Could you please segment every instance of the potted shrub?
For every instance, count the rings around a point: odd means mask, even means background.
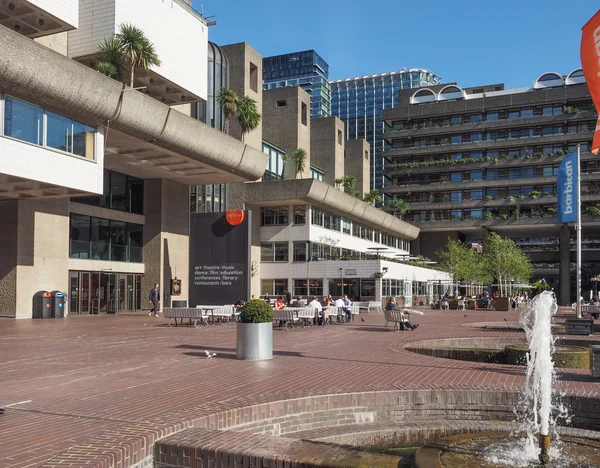
[[[237,324],[236,358],[244,360],[267,360],[272,359],[273,350],[272,339],[273,332],[272,325],[272,321],[274,317],[274,313],[271,307],[266,301],[255,299],[247,302],[241,310],[240,318],[241,322]]]

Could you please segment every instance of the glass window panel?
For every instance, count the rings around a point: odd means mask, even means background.
[[[142,262],[143,233],[143,226],[135,224],[127,224],[128,231],[129,251],[129,262]]]
[[[72,152],[73,134],[73,123],[71,119],[62,116],[51,112],[47,112],[47,125],[46,146],[67,152]]]
[[[299,261],[303,262],[307,260],[307,243],[303,241],[301,242],[294,242],[293,245],[293,261]]]
[[[89,216],[76,214],[72,214],[70,220],[71,225],[70,228],[70,258],[84,258],[86,259],[90,257],[90,245],[91,231],[90,224],[91,220]]]
[[[8,96],[5,96],[5,102],[4,125],[4,135],[30,143],[38,145],[43,145],[43,116],[44,112],[42,108],[38,107]]]
[[[112,220],[110,222],[110,258],[114,261],[126,261],[127,259],[126,249],[127,245],[126,224],[125,222]]]
[[[305,205],[302,205],[298,206],[294,206],[294,224],[299,225],[304,225],[306,221],[306,207]]]
[[[272,243],[267,243],[269,244],[262,244],[261,247],[261,261],[270,262],[274,261],[274,248]]]
[[[91,258],[98,260],[110,260],[110,254],[109,247],[110,245],[110,237],[109,220],[98,218],[92,218],[91,227]]]
[[[87,125],[74,121],[73,124],[73,145],[72,152],[76,155],[90,159],[94,159],[94,143],[95,129]]]
[[[286,241],[285,243],[275,243],[274,246],[275,253],[274,253],[276,262],[287,262],[289,258],[289,245]]]

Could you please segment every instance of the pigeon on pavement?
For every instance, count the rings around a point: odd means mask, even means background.
[[[365,320],[362,316],[361,318],[360,316],[361,322],[365,322]]]
[[[214,353],[213,353],[207,350],[205,350],[205,351],[207,358],[207,359],[211,359],[218,354]]]

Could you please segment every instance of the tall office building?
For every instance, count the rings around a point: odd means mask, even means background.
[[[457,84],[401,91],[397,108],[386,110],[383,116],[389,129],[383,136],[389,146],[384,156],[393,163],[384,170],[394,183],[384,190],[390,196],[404,199],[410,206],[404,218],[421,228],[419,240],[413,243],[413,251],[434,258],[449,236],[471,243],[481,243],[489,230],[511,238],[529,255],[534,267],[534,281],[543,279],[559,292],[561,305],[575,301],[576,232],[568,224],[559,224],[557,217],[556,175],[563,157],[581,146],[581,187],[583,236],[583,269],[582,286],[587,298],[591,289],[595,289],[594,279],[600,272],[600,165],[597,157],[589,152],[597,117],[582,71],[578,69],[565,76],[554,73],[544,73],[529,87],[505,90],[502,84],[461,89]]]
[[[371,154],[370,187],[381,190],[384,186],[383,177],[383,153],[384,145],[382,137],[384,126],[382,115],[384,109],[392,108],[398,106],[398,91],[402,89],[434,85],[440,82],[440,78],[430,71],[422,69],[404,69],[400,71],[331,81],[331,114],[338,117],[345,122],[345,130],[346,139],[366,139],[371,146]]]
[[[311,95],[311,118],[327,117],[331,115],[331,92],[328,78],[329,74],[329,65],[313,50],[298,52],[263,58],[263,89],[266,90],[291,86],[300,86]]]

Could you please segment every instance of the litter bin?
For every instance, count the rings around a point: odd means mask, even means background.
[[[187,301],[185,300],[173,300],[172,303],[172,307],[176,308],[179,307],[183,307],[183,308],[187,307]]]
[[[66,301],[66,297],[64,293],[60,291],[54,291],[50,294],[52,294],[52,318],[64,318],[65,313]]]
[[[33,310],[32,317],[41,319],[52,318],[52,294],[47,291],[39,291],[34,295],[33,302]]]

